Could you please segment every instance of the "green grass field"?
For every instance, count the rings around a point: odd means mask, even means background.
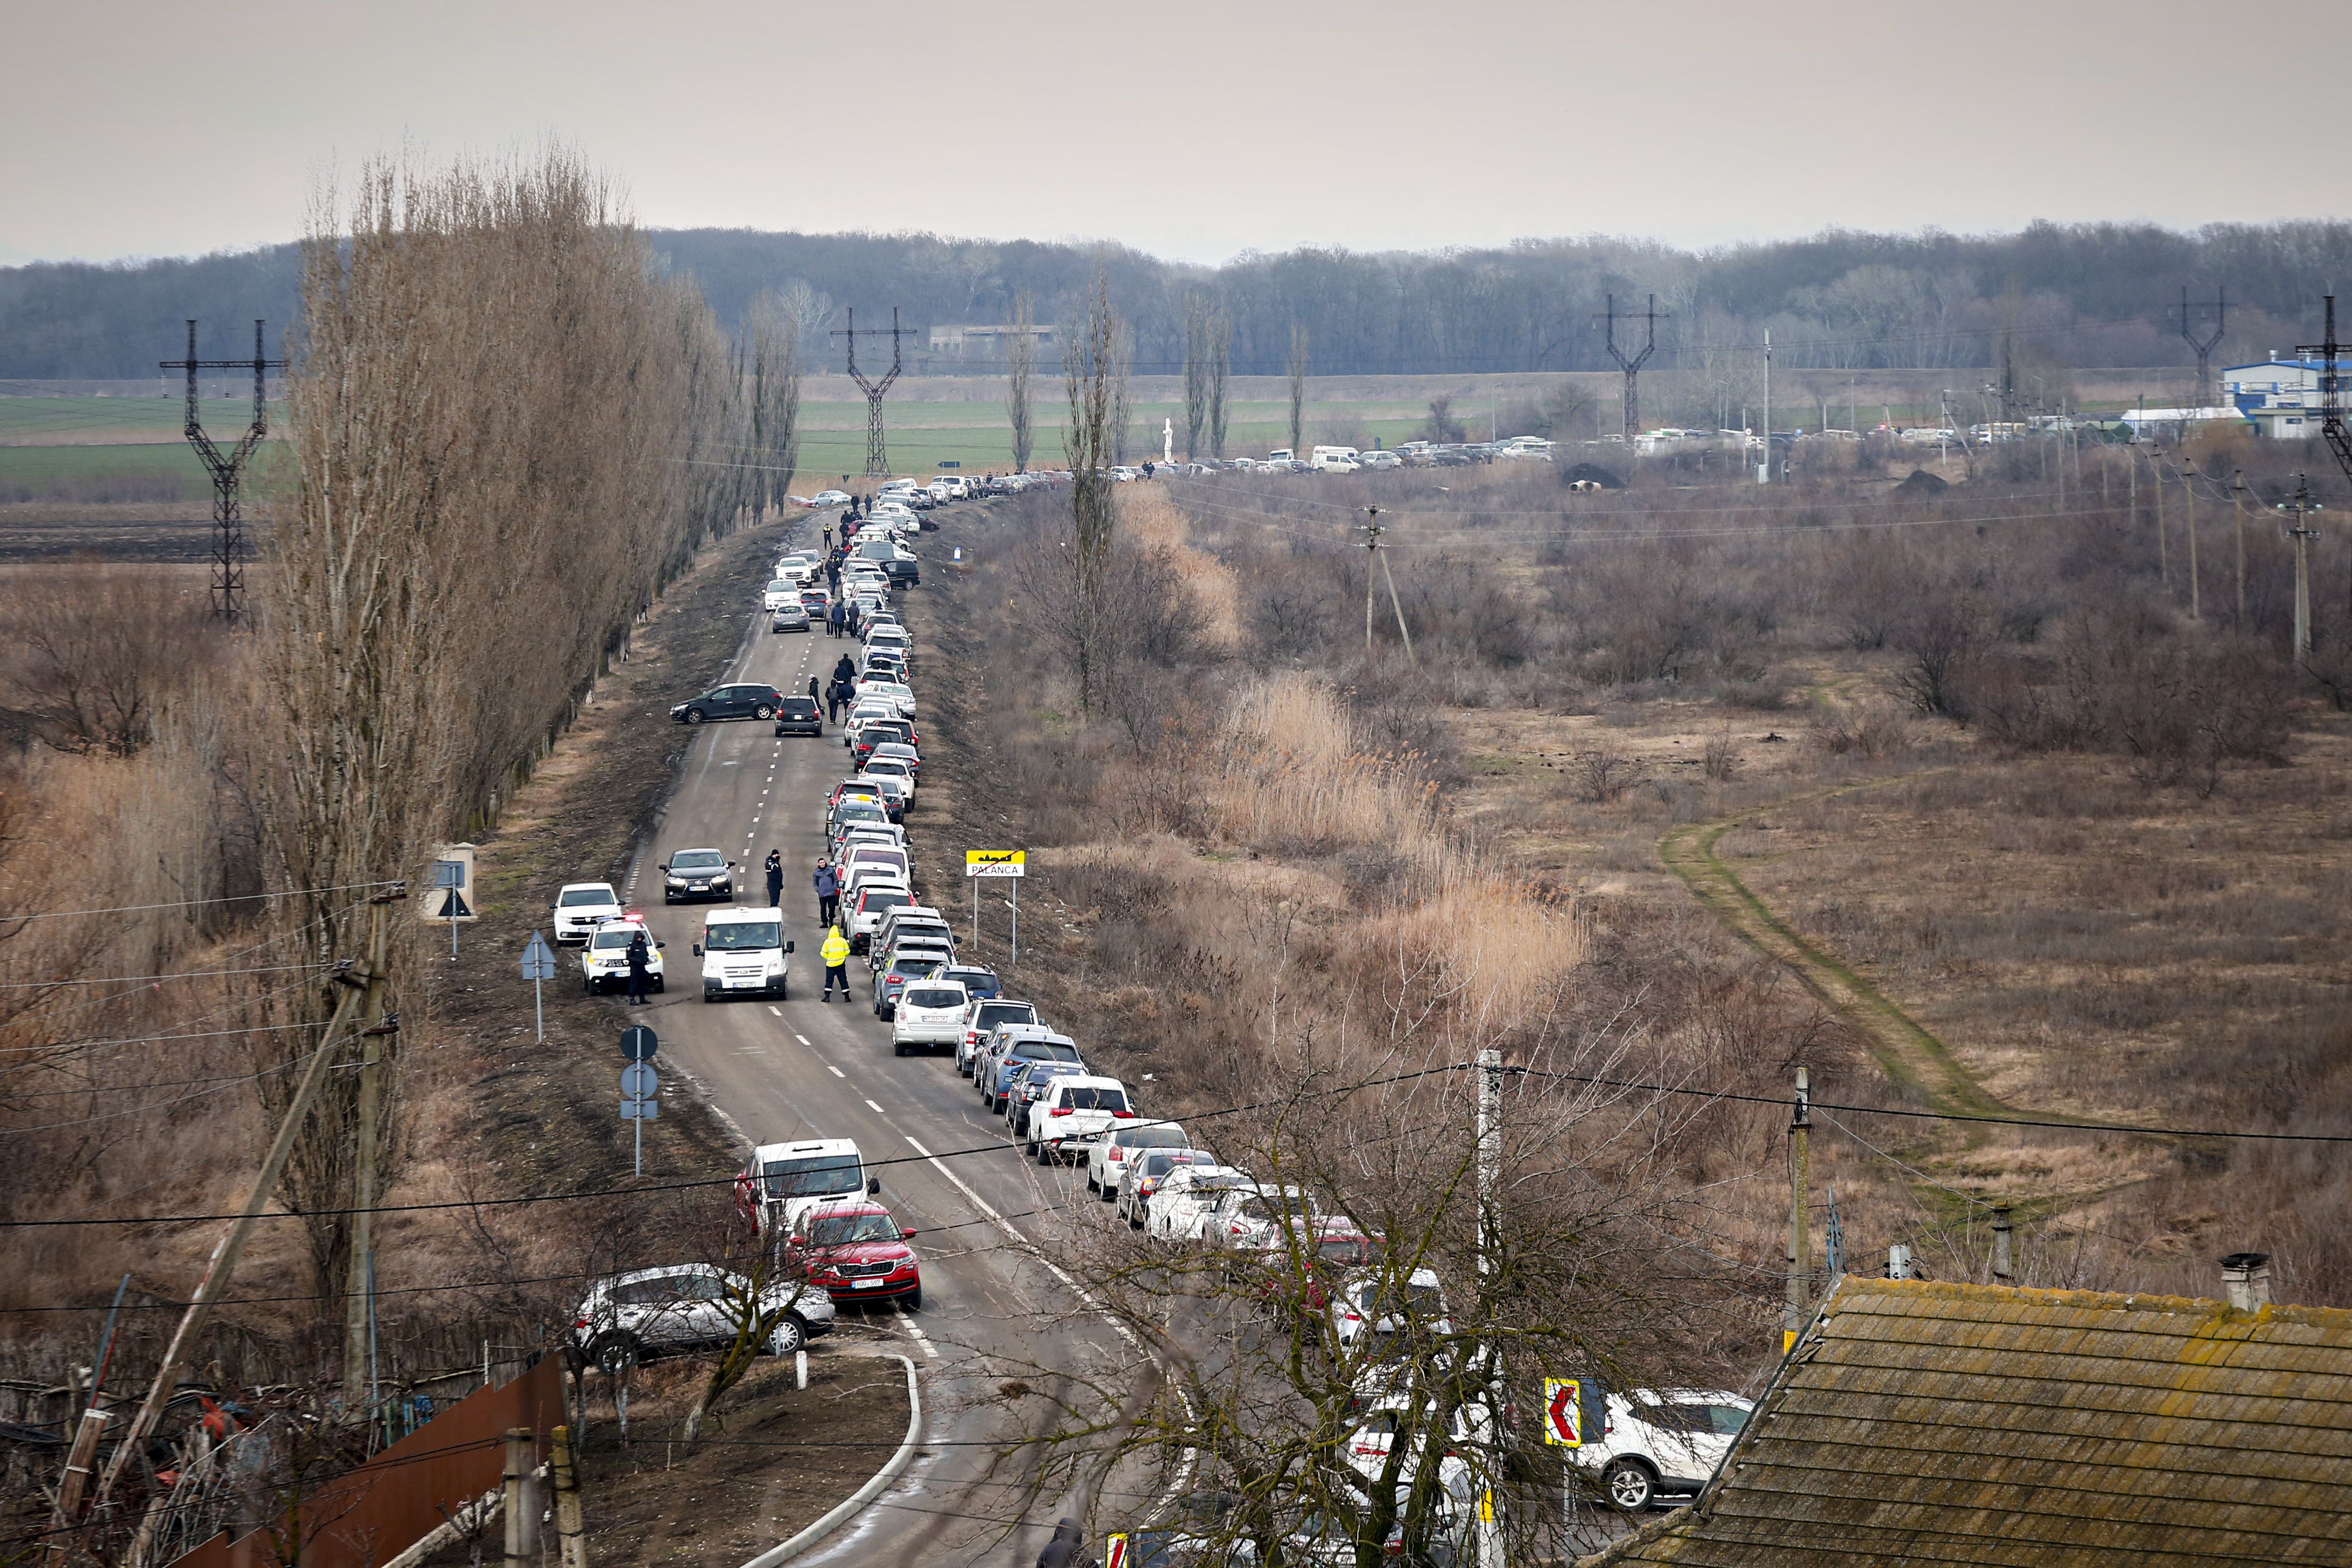
[[[178,398],[0,398],[0,502],[151,502],[202,499],[210,487],[202,464],[181,436],[184,402]],[[996,402],[926,402],[909,400],[886,403],[886,429],[892,468],[900,474],[929,474],[947,461],[974,474],[1008,468],[1013,457],[1003,406]],[[866,456],[866,411],[862,402],[804,402],[798,489],[814,489],[863,471]],[[1376,437],[1391,446],[1419,434],[1418,412],[1393,402],[1309,402],[1304,440],[1311,446],[1336,423],[1349,444],[1369,446]],[[1289,442],[1286,403],[1254,400],[1234,405],[1225,450],[1229,455],[1259,455]],[[1182,455],[1181,404],[1155,402],[1136,404],[1129,459],[1138,463],[1160,456],[1163,420],[1176,422],[1178,455]],[[1036,402],[1033,466],[1057,466],[1062,463],[1061,426],[1065,413],[1058,382],[1047,381]],[[250,404],[210,398],[204,403],[208,431],[224,444],[239,434]],[[1473,415],[1473,434],[1485,434]]]

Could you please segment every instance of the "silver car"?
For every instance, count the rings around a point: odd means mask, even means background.
[[[689,1264],[628,1271],[595,1282],[575,1314],[574,1338],[591,1362],[614,1373],[662,1354],[732,1343],[738,1332],[738,1302],[751,1287],[748,1279],[709,1264]],[[826,1292],[794,1275],[770,1282],[761,1300],[762,1312],[783,1308],[762,1349],[771,1354],[791,1354],[834,1327],[835,1310]]]

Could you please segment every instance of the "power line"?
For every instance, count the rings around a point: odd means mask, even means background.
[[[45,912],[19,915],[0,915],[0,923],[152,911],[233,903],[244,903],[344,891],[369,890],[397,884],[394,882],[386,881],[312,888],[291,889],[282,891],[97,909]]]
[[[302,969],[311,970],[332,967],[332,962],[322,961],[309,964],[259,967],[244,968],[200,970],[155,975],[103,977],[91,978],[60,978],[35,981],[0,982],[0,988],[40,988],[73,985],[138,984],[174,979],[286,971]]]

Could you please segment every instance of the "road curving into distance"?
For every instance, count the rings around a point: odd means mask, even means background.
[[[631,1016],[659,1032],[661,1065],[688,1076],[749,1142],[850,1136],[880,1169],[884,1201],[918,1236],[925,1298],[919,1312],[844,1308],[839,1342],[868,1333],[890,1335],[921,1370],[926,1432],[915,1463],[851,1525],[795,1563],[1030,1563],[1061,1511],[1080,1512],[1076,1498],[1045,1498],[1006,1541],[1003,1521],[1017,1516],[1024,1470],[995,1450],[1020,1434],[1003,1408],[980,1403],[995,1385],[981,1360],[992,1351],[1073,1368],[1131,1360],[1108,1322],[1083,1315],[1068,1277],[1016,1245],[1066,1223],[1100,1223],[1079,1166],[1042,1169],[1024,1160],[945,1054],[897,1058],[862,989],[849,1004],[818,1002],[823,976],[811,873],[823,847],[825,795],[854,770],[834,724],[822,738],[774,736],[768,723],[706,724],[693,737],[677,790],[632,860],[621,894],[663,941],[670,988]],[[761,863],[772,847],[783,855],[785,936],[793,942],[789,999],[702,1000],[692,948],[709,905],[663,906],[661,864],[675,850],[717,846],[738,862],[739,905],[764,895]],[[856,643],[816,633],[772,633],[756,604],[745,605],[746,636],[724,681],[764,681],[787,693],[803,691]],[[964,889],[925,887],[922,895],[953,917]],[[1150,1503],[1105,1490],[1101,1506],[1115,1513]],[[918,637],[914,685],[920,697],[928,650]],[[861,956],[848,966],[854,987],[866,975]],[[1005,976],[1007,995],[1021,995],[1017,974]]]

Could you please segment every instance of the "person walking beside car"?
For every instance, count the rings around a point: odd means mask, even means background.
[[[816,863],[813,878],[814,889],[819,904],[820,923],[826,925],[834,925],[837,915],[839,901],[839,885],[838,873],[829,862],[821,858]]]
[[[849,1000],[850,995],[845,968],[850,951],[850,945],[838,925],[831,927],[821,947],[820,956],[824,968],[824,987],[821,1000],[830,1001],[835,985],[838,983],[845,1001]]]
[[[632,937],[625,955],[627,970],[628,1002],[631,1006],[645,1003],[648,986],[651,952],[645,932],[641,928]]]
[[[769,905],[778,908],[781,904],[781,892],[783,882],[783,868],[779,850],[771,849],[764,862]]]
[[[1066,1516],[1057,1521],[1053,1537],[1041,1551],[1036,1560],[1036,1568],[1092,1568],[1093,1559],[1087,1550],[1082,1529],[1075,1519]]]

